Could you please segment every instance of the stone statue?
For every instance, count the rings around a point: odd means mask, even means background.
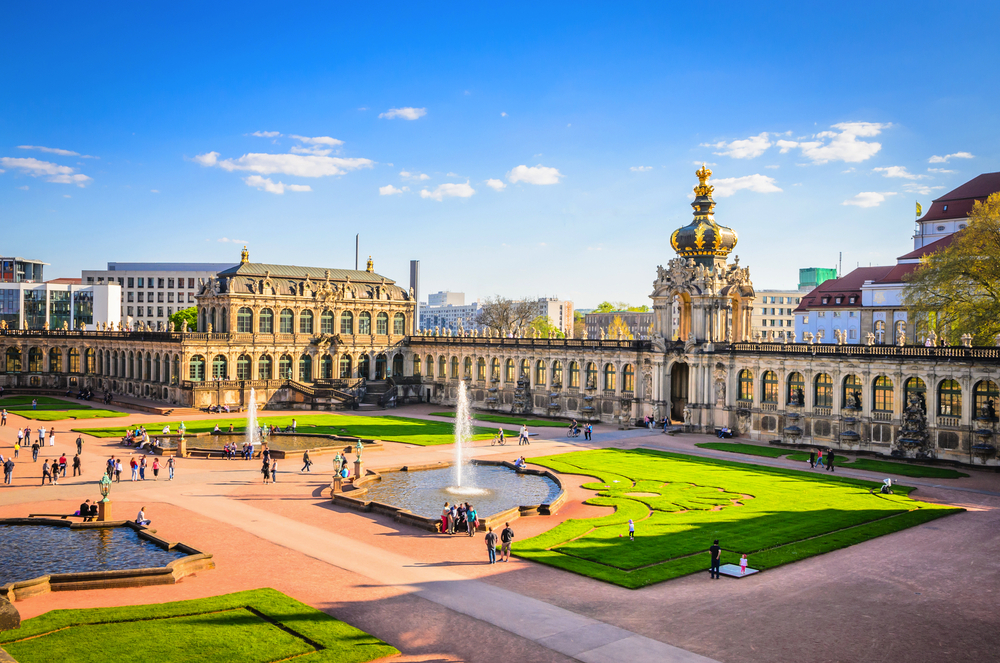
[[[968,333],[961,335],[961,340],[963,347],[971,348],[972,344],[973,336]]]
[[[906,336],[905,330],[900,330],[897,340],[897,346],[901,347],[905,346]]]
[[[0,330],[7,330],[7,324],[6,320],[0,320]]]
[[[600,337],[599,335],[600,340],[605,340],[606,334],[605,336],[605,331],[602,327],[600,330]]]
[[[797,336],[795,331],[790,331],[792,332],[787,332],[786,335],[790,338],[789,342],[793,344],[796,342],[796,338]]]
[[[188,331],[188,323],[187,319],[183,319],[181,323],[181,332],[183,333],[187,333]]]
[[[819,329],[816,334],[815,337],[817,341],[821,343],[823,338],[825,337],[825,330],[823,329]]]
[[[683,419],[685,425],[690,425],[692,418],[692,412],[689,406],[686,403],[683,409]]]
[[[49,322],[47,321],[46,321],[43,326],[43,330],[48,331],[50,328]]]
[[[726,388],[725,381],[721,379],[717,379],[715,384],[716,400],[716,406],[724,406],[726,399]]]
[[[870,332],[869,331],[866,335],[866,345],[869,346],[873,346],[875,342],[875,337],[874,333]]]
[[[938,341],[937,333],[932,329],[928,335],[928,338],[930,346],[936,346]],[[1000,337],[998,337],[998,345],[1000,345]]]

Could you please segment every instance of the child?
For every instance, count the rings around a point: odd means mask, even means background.
[[[635,527],[632,519],[629,519],[628,523],[629,535],[630,540],[634,540]]]
[[[743,554],[740,560],[740,565],[741,575],[745,575],[746,570],[748,561],[746,554]]]

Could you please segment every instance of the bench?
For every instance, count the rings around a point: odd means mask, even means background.
[[[70,518],[88,518],[91,516],[82,516],[75,514],[46,514],[34,513],[29,515],[30,518],[41,517],[55,518],[59,518],[64,520]]]
[[[664,428],[663,433],[669,435],[674,436],[678,433],[683,432],[683,428],[680,426],[669,426]]]

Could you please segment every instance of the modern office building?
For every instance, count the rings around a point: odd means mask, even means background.
[[[82,324],[88,330],[96,330],[98,324],[102,323],[118,325],[121,320],[118,302],[122,296],[117,282],[91,286],[69,283],[58,283],[61,279],[45,283],[0,283],[0,326],[17,330],[78,330]]]
[[[43,269],[47,263],[36,260],[32,260],[19,257],[0,257],[0,282],[7,283],[18,283],[22,282],[37,283],[44,282]]]
[[[428,295],[427,306],[461,306],[465,305],[465,293],[445,291],[438,291],[440,292]]]

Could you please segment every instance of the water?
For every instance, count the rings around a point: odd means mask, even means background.
[[[261,444],[260,435],[257,419],[257,408],[254,388],[251,388],[249,402],[247,410],[247,416],[244,443],[250,444],[252,449],[256,445]],[[210,448],[222,448],[221,444],[217,447],[207,447]],[[227,439],[223,444],[230,442]]]
[[[276,434],[267,437],[267,442],[270,449],[284,451],[300,451],[325,447],[349,447],[353,452],[354,446],[350,441],[338,440],[328,436],[311,435]],[[203,435],[186,438],[188,449],[222,450],[225,445],[235,443],[238,450],[248,439],[249,429],[246,434],[236,433],[226,433],[211,435]],[[176,448],[176,439],[164,437],[159,439],[165,448]],[[259,435],[256,444],[261,445]],[[254,428],[255,437],[259,432]]]
[[[464,379],[459,385],[458,397],[455,416],[454,437],[455,463],[453,467],[454,486],[459,489],[463,488],[463,474],[466,470],[465,461],[463,456],[465,444],[472,439],[472,427],[468,397]],[[471,484],[464,487],[472,487]]]
[[[23,525],[0,525],[0,585],[35,578],[47,574],[162,567],[186,554],[168,551],[140,538],[135,531],[126,527],[73,530],[59,526]]]
[[[382,474],[382,479],[369,485],[368,494],[363,498],[407,509],[420,516],[431,518],[439,517],[445,502],[470,501],[481,517],[489,516],[514,507],[550,503],[558,497],[560,489],[554,481],[545,476],[519,474],[505,466],[471,465],[465,467],[465,478],[477,487],[478,494],[474,496],[461,495],[456,499],[455,488],[449,485],[453,468],[444,468],[427,470],[387,472]]]

